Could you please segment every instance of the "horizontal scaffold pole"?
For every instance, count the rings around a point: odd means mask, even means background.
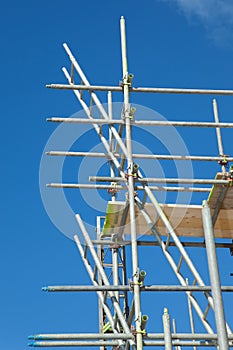
[[[75,341],[62,341],[53,342],[49,341],[47,341],[42,342],[38,342],[30,343],[27,345],[34,347],[82,347],[87,346],[91,347],[104,346],[102,347],[111,346],[117,346],[117,342],[115,341],[109,342],[111,341],[103,341],[89,342],[81,341],[83,342]],[[187,341],[173,340],[172,342],[172,346],[180,346],[189,347],[193,346],[204,347],[214,347],[216,348],[217,343],[214,339],[214,341],[207,341],[203,340],[199,341]],[[143,341],[143,346],[159,347],[163,347],[166,343],[163,341]]]
[[[120,333],[63,333],[65,334],[58,333],[54,333],[52,334],[39,334],[33,335],[28,337],[29,340],[84,340],[88,339],[95,340],[109,340],[120,339],[125,340],[130,339],[134,339],[134,336],[130,334]]]
[[[108,239],[105,239],[101,240],[92,240],[92,241],[94,245],[111,246],[116,246],[116,242]],[[182,241],[182,245],[186,247],[197,247],[206,248],[205,243],[206,242],[190,242]],[[159,246],[159,243],[155,241],[144,241],[138,240],[138,246]],[[227,248],[233,250],[233,243],[229,243],[225,242],[221,243],[219,242],[215,242],[216,248]],[[121,241],[117,242],[119,246],[128,245],[132,244],[131,243],[131,241],[127,240],[129,241]],[[169,242],[169,246],[175,246],[175,243],[171,241]],[[166,244],[166,242],[163,243]]]
[[[181,160],[188,161],[186,160],[201,161],[212,161],[216,162],[221,161],[223,160],[223,157],[210,156],[192,156],[172,155],[168,155],[142,154],[133,154],[133,158],[138,159],[149,159],[170,160]],[[107,155],[109,154],[94,152],[86,152],[66,151],[49,151],[45,154],[51,156],[63,156],[84,157],[88,157],[105,158],[109,159],[111,158]],[[224,160],[229,161],[227,162],[231,162],[233,161],[233,157],[225,156],[224,155]],[[119,157],[122,155],[114,153],[115,157]]]
[[[109,333],[68,333],[62,334],[55,333],[57,334],[39,334],[33,335],[28,337],[28,339],[33,340],[65,340],[72,339],[76,340],[89,339],[123,339],[121,340],[129,339],[133,339],[134,335],[129,335],[122,333],[117,334]],[[172,333],[171,335],[173,339],[188,340],[217,340],[217,334],[199,333]],[[147,340],[160,340],[164,338],[164,333],[148,333],[143,337]],[[233,338],[233,334],[229,334],[227,339],[232,340]]]
[[[187,341],[173,340],[172,342],[172,346],[177,348],[186,347],[212,347],[216,348],[217,344],[217,341],[207,341],[203,340],[199,341]],[[163,349],[165,345],[165,341],[144,341],[143,344],[144,346],[157,347],[163,347]]]
[[[107,190],[114,189],[118,191],[121,190],[127,190],[127,186],[115,185],[117,186],[111,185],[103,185],[83,184],[62,183],[51,183],[46,185],[47,187],[56,188],[63,188],[84,189],[92,189]],[[151,191],[167,191],[176,192],[174,191],[183,192],[210,192],[212,188],[194,188],[180,187],[150,186]],[[135,190],[144,190],[144,186],[135,186]]]
[[[233,123],[221,122],[222,123],[208,122],[199,122],[191,121],[193,122],[181,121],[171,121],[163,120],[165,121],[157,120],[142,120],[138,121],[133,119],[130,123],[131,125],[140,126],[165,126],[188,127],[195,127],[218,128],[233,128]],[[104,124],[111,125],[115,124],[120,125],[125,125],[125,120],[107,119],[85,119],[83,118],[55,117],[45,119],[49,122],[67,123],[84,124],[93,124],[93,123],[102,125]]]
[[[121,285],[117,286],[113,285],[105,286],[78,286],[72,285],[70,286],[51,286],[43,287],[41,291],[52,292],[83,292],[88,291],[92,292],[99,291],[132,291],[132,286],[126,285]],[[187,291],[198,292],[202,292],[211,291],[211,286],[202,286],[186,285],[188,286],[172,285],[168,286],[164,285],[152,285],[150,286],[143,286],[139,289],[143,292],[165,292],[169,291],[176,292],[183,292]],[[221,286],[221,292],[233,292],[233,286]]]
[[[78,347],[85,346],[89,347],[110,346],[117,346],[119,345],[117,341],[118,340],[113,341],[44,341],[38,342],[40,341],[29,343],[28,346],[37,347]]]
[[[194,179],[174,178],[135,178],[136,183],[137,182],[146,183],[172,183],[193,184],[222,184],[229,185],[229,180],[225,180],[207,179]],[[127,182],[127,178],[123,179],[120,177],[115,177],[95,176],[90,176],[88,181],[99,182]]]
[[[129,92],[133,93],[138,92],[147,93],[174,94],[199,94],[228,95],[233,96],[233,90],[213,89],[198,89],[176,88],[170,88],[136,87],[131,87]],[[123,88],[120,86],[110,86],[88,85],[79,85],[71,84],[73,85],[61,84],[47,84],[46,87],[51,89],[72,90],[77,90],[100,91],[104,91],[123,92]]]

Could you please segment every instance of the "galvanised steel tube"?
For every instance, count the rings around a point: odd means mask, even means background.
[[[29,340],[53,340],[51,339],[58,340],[65,340],[72,339],[77,340],[90,339],[92,340],[97,339],[120,339],[124,340],[129,339],[133,339],[135,335],[131,334],[129,335],[122,333],[115,334],[113,333],[63,333],[65,334],[59,333],[54,333],[52,334],[39,334],[33,335],[28,337]],[[172,333],[170,337],[174,340],[218,340],[218,334],[199,333]],[[148,333],[144,335],[144,340],[160,340],[164,339],[164,333]],[[228,334],[228,340],[231,341],[233,340],[233,334]]]
[[[219,155],[224,155],[223,145],[222,141],[221,130],[219,127],[216,127],[216,133],[218,145],[219,153]],[[215,122],[217,124],[219,123],[219,119],[217,103],[215,99],[213,101],[213,107]],[[226,167],[227,163],[223,164],[222,165],[222,172],[225,173],[226,171]]]
[[[119,345],[117,341],[43,341],[39,342],[33,342],[28,344],[29,346],[36,347],[72,347],[89,346],[93,347],[102,346],[117,346]]]
[[[225,180],[205,179],[192,179],[172,178],[141,178],[139,177],[135,179],[136,182],[147,183],[171,183],[192,184],[224,184],[228,185],[229,184],[229,180]],[[97,176],[89,176],[89,181],[98,182],[112,182],[110,181],[117,182],[126,182],[129,180],[125,179],[127,178],[123,179],[121,177],[117,177]]]
[[[222,139],[221,135],[221,131],[220,131],[219,127],[216,127],[216,131],[218,144],[219,151],[219,155],[224,155]],[[217,103],[215,99],[213,99],[213,106],[215,121],[216,125],[219,124],[219,120],[218,111]]]
[[[174,88],[170,88],[136,87],[130,87],[130,92],[136,93],[139,92],[144,93],[148,92],[152,93],[169,94],[206,94],[227,95],[232,96],[233,94],[233,90],[205,89],[192,89]],[[78,90],[101,91],[105,91],[122,92],[122,87],[118,86],[110,86],[88,85],[75,85],[57,84],[47,84],[46,87],[48,88],[57,89]]]
[[[96,340],[102,339],[100,340],[105,340],[105,339],[109,340],[122,339],[120,340],[134,339],[134,336],[129,334],[119,333],[66,333],[62,334],[56,333],[52,333],[54,334],[39,334],[33,335],[28,337],[29,340],[83,340],[87,339]]]
[[[233,123],[225,123],[203,122],[197,122],[175,121],[156,121],[146,120],[136,121],[130,120],[130,125],[141,126],[161,126],[190,127],[194,127],[217,128],[233,128]],[[83,124],[93,124],[89,119],[77,118],[52,117],[45,119],[49,122],[70,123]],[[126,123],[122,120],[98,119],[93,118],[95,124],[105,124],[109,125],[112,130],[115,129],[114,137],[117,132],[117,137],[116,139],[119,144],[120,142],[119,135],[116,130],[112,125],[117,124],[123,125]],[[126,151],[125,148],[123,148],[124,155]]]
[[[188,161],[186,160],[201,161],[212,161],[216,162],[220,161],[224,158],[222,157],[206,156],[193,156],[171,155],[165,155],[145,154],[132,154],[133,158],[142,159],[149,159],[170,160],[181,160]],[[64,151],[49,151],[45,153],[47,154],[45,155],[55,156],[68,156],[87,157],[108,158],[109,158],[108,154],[95,152],[86,152]],[[232,162],[233,161],[233,157],[230,157],[226,156],[225,158],[228,162]],[[115,157],[120,157],[120,154],[118,154],[114,153]]]
[[[75,84],[71,85],[61,84],[46,84],[46,88],[56,89],[67,90],[81,90],[94,91],[101,91],[122,92],[122,88],[118,86],[107,86],[89,85],[79,85]]]
[[[112,92],[109,91],[108,94],[108,111],[109,119],[112,119],[113,117],[112,100]],[[113,152],[114,144],[114,137],[111,129],[109,129],[109,147],[111,152]],[[114,177],[116,175],[115,172],[115,168],[113,162],[110,161],[109,165],[110,169],[110,176]],[[112,202],[116,200],[116,192],[113,192],[111,195]],[[119,135],[119,132],[118,133]]]
[[[174,347],[178,347],[178,349],[182,347],[195,347],[193,346],[200,347],[212,347],[217,348],[217,345],[216,341],[207,341],[207,343],[204,339],[204,341],[185,341],[173,340],[172,342],[172,346]],[[151,346],[156,347],[158,346],[163,347],[165,346],[165,342],[163,341],[159,341],[155,342],[151,341],[144,341],[143,344],[145,346]]]
[[[125,20],[123,15],[120,20],[121,43],[122,61],[123,81],[124,103],[123,110],[124,108],[124,113],[126,133],[126,142],[127,154],[125,154],[127,161],[127,165],[129,178],[128,183],[128,197],[129,203],[130,221],[132,249],[132,260],[133,276],[134,288],[133,286],[134,294],[135,316],[136,333],[137,331],[136,338],[137,350],[142,350],[143,346],[142,344],[141,321],[140,291],[140,288],[137,282],[138,262],[137,242],[136,221],[135,209],[134,196],[134,180],[132,174],[133,165],[132,152],[131,127],[131,120],[129,114],[130,110],[129,99],[129,90],[128,75],[127,56],[126,41]]]
[[[112,247],[112,262],[113,266],[112,266],[113,284],[116,286],[118,286],[119,282],[119,272],[118,255],[118,248],[114,247],[113,249]],[[120,291],[116,290],[115,295],[118,302],[119,304],[119,292]]]
[[[91,124],[93,123],[92,120],[88,119],[80,118],[69,118],[57,117],[53,117],[51,118],[47,118],[46,121],[51,122],[67,123],[84,124]],[[111,125],[112,124],[124,124],[124,121],[120,120],[113,120],[97,119],[93,118],[95,124],[101,124],[99,125],[107,124]]]
[[[188,247],[200,247],[205,248],[205,243],[203,242],[191,242],[181,241],[182,245]],[[108,239],[106,240],[94,240],[92,241],[94,245],[107,245],[105,246],[111,245],[109,246],[117,244],[113,241]],[[154,241],[143,241],[139,240],[138,242],[138,246],[157,246],[159,245],[158,242]],[[222,248],[233,249],[233,243],[229,243],[225,242],[222,243],[216,242],[216,248]],[[118,244],[122,246],[131,245],[131,241],[127,240],[123,241],[118,242]],[[170,240],[169,246],[175,246],[175,243],[171,241]]]
[[[128,285],[120,285],[116,286],[112,285],[106,286],[84,286],[74,285],[68,286],[51,286],[43,287],[41,291],[50,292],[78,292],[91,291],[95,292],[96,291],[132,291],[132,287]],[[148,286],[142,286],[140,289],[141,292],[160,292],[164,291],[179,292],[183,292],[187,291],[198,292],[211,291],[212,286],[197,286],[189,285],[185,286],[181,285],[152,285]],[[221,286],[221,292],[233,292],[233,286]]]
[[[118,346],[118,343],[115,341],[95,341],[91,342],[91,341],[87,342],[83,341],[63,341],[65,342],[59,341],[46,341],[42,342],[33,342],[28,344],[29,346],[36,347],[81,347],[81,346],[85,347],[86,346],[93,347],[104,346],[102,347],[109,346]],[[185,341],[173,340],[172,342],[172,346],[178,346],[189,347],[193,346],[204,347],[213,347],[217,348],[218,345],[216,341]],[[156,347],[160,346],[165,346],[165,342],[163,341],[143,341],[143,345],[146,346],[151,346]],[[233,344],[229,346],[233,347]]]
[[[172,350],[172,340],[170,324],[170,317],[168,313],[168,311],[165,307],[164,312],[164,313],[162,317],[163,320],[164,334],[165,350]]]
[[[193,312],[191,300],[190,299],[188,294],[187,296],[187,301],[188,305],[189,317],[191,332],[192,333],[194,334],[195,332],[194,320],[193,316]],[[186,284],[189,285],[189,281],[187,277],[186,280]],[[193,350],[197,350],[195,346]]]
[[[127,190],[128,188],[127,186],[115,185],[104,185],[82,184],[62,183],[49,183],[51,184],[46,184],[46,187],[57,188],[72,188],[81,189],[95,189],[106,190],[110,189],[123,190]],[[212,188],[201,188],[195,187],[197,188],[189,187],[182,187],[154,186],[150,186],[151,191],[165,191],[192,192],[210,192]],[[144,186],[134,186],[135,190],[144,190]]]
[[[115,185],[117,186],[109,185],[99,185],[85,184],[81,184],[63,183],[49,183],[51,184],[47,184],[46,187],[59,188],[75,188],[80,189],[78,188],[85,189],[104,189],[102,190],[113,189],[120,190],[127,189],[127,187],[125,186]]]
[[[207,201],[203,201],[202,216],[204,231],[205,240],[208,263],[210,278],[212,288],[212,292],[214,304],[214,313],[218,337],[219,349],[224,350],[228,349],[227,330],[225,318],[224,309],[221,291],[221,287],[217,259],[214,240],[214,235],[210,209],[208,205]],[[228,331],[230,332],[230,328]]]
[[[217,340],[217,334],[213,333],[214,334],[202,333],[172,333],[171,336],[173,340]],[[164,339],[164,333],[150,333],[146,334],[144,339],[147,340],[153,340],[160,339]],[[229,334],[228,337],[229,340],[233,340],[233,334]]]

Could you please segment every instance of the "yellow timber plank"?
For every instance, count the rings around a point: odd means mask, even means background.
[[[172,226],[175,230],[178,236],[195,237],[203,237],[202,213],[201,208],[203,207],[196,205],[188,205],[190,206],[174,204],[163,204],[162,207]],[[117,233],[120,227],[121,220],[125,202],[108,202],[105,224],[103,230],[103,236],[108,236],[113,233]],[[224,238],[233,238],[233,209],[221,209],[216,222],[214,231],[215,233],[215,237]],[[161,219],[157,217],[156,211],[151,203],[146,203],[144,207],[156,224],[157,229],[161,235],[167,235],[166,229],[161,221]],[[135,205],[137,234],[141,235],[146,234],[151,234],[149,228],[138,208]],[[130,230],[129,213],[126,219],[126,223],[123,230],[124,234],[130,234]]]
[[[211,209],[215,209],[217,205],[219,197],[220,193],[221,195],[222,188],[227,185],[215,184],[214,184],[210,193],[208,200],[209,205]],[[226,192],[225,196],[223,200],[220,208],[225,209],[233,209],[233,190],[232,181],[229,181],[229,185]],[[226,175],[222,173],[217,173],[215,179],[217,180],[226,179]]]

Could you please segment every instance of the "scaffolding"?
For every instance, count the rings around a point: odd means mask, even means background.
[[[206,94],[233,95],[233,90],[216,90],[161,88],[136,88],[132,86],[133,76],[128,69],[126,44],[125,21],[121,16],[120,23],[123,78],[120,86],[92,86],[66,43],[64,48],[71,62],[71,73],[62,68],[68,84],[50,84],[47,88],[72,90],[86,114],[87,119],[77,118],[48,118],[48,122],[81,123],[91,124],[99,137],[106,152],[48,151],[49,156],[93,157],[106,158],[110,171],[110,176],[90,176],[89,180],[95,184],[50,183],[47,187],[108,190],[112,200],[107,203],[106,216],[97,216],[97,232],[95,240],[91,238],[79,213],[76,218],[82,237],[75,235],[74,239],[93,286],[49,286],[42,289],[49,292],[96,292],[98,297],[99,321],[99,333],[55,334],[39,334],[28,337],[32,340],[30,346],[41,347],[82,346],[106,348],[135,349],[141,350],[145,346],[168,349],[194,348],[205,347],[223,350],[233,347],[233,334],[224,312],[222,292],[233,292],[233,286],[221,286],[216,248],[228,248],[233,253],[232,239],[233,235],[233,170],[228,168],[228,163],[233,161],[233,157],[224,154],[221,132],[221,128],[233,128],[233,123],[220,123],[218,115],[217,101],[213,101],[214,122],[200,122],[145,120],[134,120],[135,109],[130,104],[130,93]],[[216,128],[219,156],[200,156],[149,154],[141,154],[133,153],[132,138],[132,128],[143,125],[165,127],[191,127]],[[147,333],[148,315],[142,313],[141,296],[150,292],[181,292],[186,294],[191,332],[182,333],[177,332],[175,319],[171,322],[168,310],[165,306],[162,318],[163,333]],[[214,179],[165,178],[147,178],[143,176],[142,170],[135,160],[137,159],[218,162],[222,168]],[[146,247],[150,246],[159,248],[179,283],[175,285],[146,285],[146,272],[140,268],[138,247]],[[200,205],[187,205],[166,203],[160,204],[154,194],[156,191],[187,192],[198,192],[207,193],[207,199]],[[204,247],[207,255],[210,285],[206,285],[188,251],[189,247]],[[124,102],[120,119],[113,119],[112,96],[114,92],[123,94]],[[108,109],[106,112],[95,91],[107,92]],[[124,201],[117,201],[118,191],[125,191],[127,195]],[[195,330],[197,321],[201,323],[205,332],[199,333]],[[102,117],[94,118],[92,112],[94,104]],[[76,86],[74,76],[75,71],[80,76],[81,84]],[[131,255],[130,268],[127,266],[129,258],[126,253],[131,246]],[[108,126],[108,135],[103,131],[102,125]],[[226,242],[221,242],[215,238],[227,238]],[[139,239],[141,232],[146,239]],[[82,95],[85,90],[89,97]],[[129,269],[133,269],[128,279]],[[191,238],[182,241],[182,237]],[[198,238],[205,238],[201,242]]]

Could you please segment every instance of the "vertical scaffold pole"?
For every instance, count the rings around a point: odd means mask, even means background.
[[[226,324],[223,303],[221,290],[219,273],[216,252],[215,244],[214,239],[214,235],[212,222],[210,209],[206,200],[203,203],[202,212],[202,216],[206,248],[208,263],[212,292],[214,304],[214,311],[217,332],[218,338],[219,350],[225,350],[229,348]]]
[[[172,350],[172,341],[171,330],[170,321],[170,317],[168,313],[168,309],[166,307],[164,310],[164,313],[162,317],[163,320],[164,334],[165,350]]]
[[[104,325],[104,309],[100,298],[98,298],[98,303],[99,321],[99,332],[102,333]],[[97,232],[97,236],[98,240],[100,239],[101,231],[101,217],[99,216],[97,216],[96,227]],[[97,253],[99,258],[102,263],[103,260],[102,256],[103,254],[103,248],[100,244],[98,247],[97,245]],[[98,284],[101,285],[102,285],[102,280],[100,275],[98,272]],[[104,347],[100,347],[100,350],[104,350]]]
[[[111,121],[113,116],[112,111],[113,113],[112,106],[112,92],[110,91],[108,91],[108,112],[109,118]],[[111,152],[113,152],[114,144],[114,138],[113,133],[111,127],[109,130],[109,147]],[[110,176],[113,177],[115,176],[115,169],[114,165],[112,161],[110,161]],[[112,192],[111,198],[112,196],[112,201],[115,201],[116,199],[116,193],[114,192]]]
[[[188,307],[189,314],[190,324],[192,334],[196,333],[195,332],[194,321],[193,315],[192,304],[190,299],[188,295],[187,297]],[[186,280],[186,284],[189,285],[189,281],[187,277]],[[196,345],[195,347],[194,345],[193,350],[197,350]]]
[[[126,134],[127,159],[128,173],[129,177],[128,182],[128,191],[130,211],[131,234],[132,252],[132,264],[133,270],[134,292],[135,318],[136,332],[136,336],[137,350],[141,350],[143,346],[142,344],[141,321],[140,298],[140,289],[137,278],[138,270],[138,257],[137,244],[136,225],[135,214],[134,191],[134,180],[132,174],[133,165],[132,152],[131,128],[129,108],[130,108],[129,101],[129,92],[128,73],[127,56],[126,41],[125,20],[123,15],[120,20],[121,38],[122,62],[123,77],[124,95],[124,106],[123,110],[125,120]]]
[[[112,248],[112,267],[113,281],[113,285],[118,286],[119,284],[119,279],[118,262],[118,249],[120,248]],[[116,298],[117,300],[120,305],[119,295],[119,292],[117,291],[115,292]]]

